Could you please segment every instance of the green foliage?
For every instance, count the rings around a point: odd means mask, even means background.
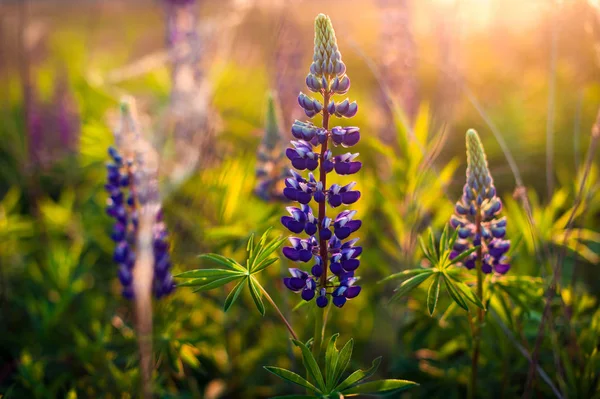
[[[391,301],[397,301],[425,282],[429,282],[427,297],[427,306],[430,316],[434,313],[439,297],[441,283],[443,282],[447,292],[457,305],[465,310],[469,310],[468,306],[469,302],[480,308],[484,308],[482,301],[472,291],[467,282],[473,278],[466,274],[457,264],[475,251],[477,247],[472,248],[462,253],[454,259],[450,259],[450,253],[458,236],[457,230],[450,236],[447,225],[443,231],[438,245],[436,245],[433,231],[429,230],[427,243],[420,236],[420,244],[424,255],[429,262],[428,267],[422,267],[415,269],[411,269],[390,275],[380,282],[385,282],[393,280],[403,280],[392,297]]]
[[[381,357],[375,359],[371,367],[366,370],[356,370],[342,380],[342,377],[346,372],[350,364],[354,343],[352,339],[345,344],[342,349],[338,350],[336,343],[339,334],[335,334],[330,338],[326,351],[324,372],[319,366],[317,361],[307,345],[297,340],[293,340],[294,345],[301,350],[304,367],[309,378],[305,379],[292,371],[276,367],[266,366],[266,370],[286,381],[312,391],[312,395],[291,395],[279,396],[275,398],[313,398],[330,399],[355,396],[363,394],[370,395],[380,395],[400,392],[419,384],[409,381],[392,379],[364,382],[375,374],[381,362]]]
[[[199,256],[200,259],[206,259],[222,265],[226,269],[197,269],[184,272],[174,276],[188,281],[178,284],[179,287],[195,287],[194,292],[206,291],[214,289],[233,282],[238,282],[225,300],[224,311],[228,311],[238,297],[246,283],[254,303],[262,316],[265,312],[265,308],[261,298],[264,289],[256,279],[255,275],[280,259],[276,257],[269,257],[284,243],[287,238],[279,238],[268,241],[269,229],[263,234],[258,242],[254,244],[254,233],[250,236],[246,248],[248,256],[244,266],[234,260],[217,254],[204,254]]]

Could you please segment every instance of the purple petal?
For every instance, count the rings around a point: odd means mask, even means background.
[[[282,251],[285,256],[289,259],[293,261],[297,261],[298,260],[300,256],[300,252],[290,247],[284,247]]]
[[[338,296],[333,298],[333,303],[336,307],[340,308],[343,307],[347,300],[345,296]]]
[[[287,148],[285,152],[286,156],[292,161],[296,159],[300,158],[300,157],[294,148]]]
[[[307,167],[307,159],[301,158],[298,157],[291,160],[292,162],[293,167],[299,170],[305,170]]]
[[[328,240],[332,237],[332,233],[330,229],[322,229],[320,233],[320,238],[323,240]]]
[[[312,196],[311,193],[307,193],[302,191],[298,191],[296,200],[300,203],[303,204],[308,204],[310,201]]]
[[[305,229],[305,230],[307,234],[312,236],[312,235],[316,234],[317,230],[317,228],[316,224],[312,223],[307,223]]]
[[[327,306],[328,302],[328,298],[325,296],[320,296],[316,299],[316,303],[318,307],[323,308]]]
[[[313,290],[307,289],[303,289],[301,295],[302,299],[306,300],[304,301],[309,301],[313,299],[315,295],[315,291]]]
[[[347,205],[353,204],[355,202],[359,199],[361,195],[360,191],[348,191],[350,192],[341,193],[342,199],[342,203],[346,204]]]
[[[356,270],[359,266],[360,265],[360,261],[357,259],[352,258],[352,259],[347,260],[342,262],[342,264],[343,268],[347,271],[352,271]]]
[[[344,296],[349,299],[356,298],[354,297],[358,296],[361,291],[361,287],[359,286],[349,286],[344,293]]]
[[[304,249],[299,251],[299,255],[298,260],[299,260],[303,262],[307,262],[311,260],[312,258],[312,252],[309,250],[304,250]]]
[[[343,138],[343,143],[342,143],[344,147],[349,147],[354,145],[358,143],[360,139],[360,133],[358,129],[355,131],[353,131],[345,134]]]
[[[329,198],[329,204],[333,207],[337,207],[341,205],[342,203],[342,198],[340,194],[336,194],[334,195],[330,195]]]
[[[333,274],[338,275],[344,271],[341,264],[338,262],[334,262],[330,264],[330,269]]]
[[[306,168],[309,170],[314,171],[318,166],[318,160],[316,159],[312,159],[308,158],[307,160],[306,158]]]

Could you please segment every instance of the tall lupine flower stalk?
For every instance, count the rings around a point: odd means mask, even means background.
[[[290,237],[290,247],[284,247],[283,254],[292,261],[314,264],[309,272],[296,268],[290,269],[291,277],[285,278],[284,283],[290,290],[301,293],[303,300],[310,301],[315,298],[318,307],[326,308],[331,300],[335,306],[340,307],[360,293],[361,287],[354,284],[358,281],[354,273],[361,263],[357,258],[362,252],[362,247],[355,246],[358,239],[343,241],[361,227],[361,221],[356,218],[356,210],[343,210],[332,219],[326,215],[326,204],[333,208],[355,203],[360,197],[360,192],[354,189],[355,181],[343,186],[335,184],[327,186],[327,174],[335,170],[338,175],[349,175],[358,172],[363,164],[355,160],[358,155],[349,152],[334,156],[329,146],[351,147],[360,140],[359,128],[353,127],[329,127],[330,116],[352,118],[357,112],[357,102],[350,103],[348,99],[338,102],[333,99],[334,94],[344,94],[348,92],[350,85],[330,18],[320,13],[315,20],[314,56],[306,82],[308,89],[323,96],[323,103],[301,92],[298,98],[299,104],[310,119],[322,113],[322,127],[318,127],[309,122],[294,121],[291,134],[296,138],[285,152],[294,168],[300,171],[310,171],[306,177],[295,171],[290,171],[291,176],[285,181],[284,196],[299,203],[299,207],[288,207],[289,216],[281,217],[282,224],[295,234],[305,232],[309,238]],[[313,351],[319,352],[325,328],[326,313],[317,318]],[[314,200],[318,208],[316,215],[309,204]],[[312,173],[318,169],[318,178]]]
[[[280,132],[280,114],[278,110],[277,103],[273,95],[269,95],[267,103],[267,110],[265,120],[264,135],[257,152],[257,164],[256,171],[257,183],[254,191],[257,196],[266,201],[285,199],[281,192],[281,188],[287,172],[283,166],[284,161],[283,142]]]
[[[116,147],[111,147],[108,151],[112,162],[107,164],[108,181],[105,187],[109,194],[107,213],[116,219],[112,236],[116,243],[114,259],[119,265],[118,275],[123,288],[123,295],[127,298],[135,300],[142,381],[142,398],[152,398],[152,294],[158,299],[172,292],[175,288],[170,271],[169,246],[166,227],[163,221],[158,186],[158,155],[146,139],[142,136],[135,115],[133,100],[124,100],[121,105],[121,118],[119,126],[114,130]]]
[[[106,211],[115,221],[111,237],[115,242],[113,259],[118,265],[118,277],[123,287],[122,294],[126,299],[133,299],[135,295],[133,287],[134,275],[134,268],[136,264],[140,217],[140,213],[144,211],[144,206],[155,208],[151,229],[153,253],[152,292],[157,299],[172,292],[174,288],[173,281],[169,270],[171,265],[169,253],[168,233],[162,217],[156,189],[150,187],[156,178],[147,171],[146,149],[140,149],[144,145],[137,129],[136,123],[129,110],[129,105],[124,103],[122,107],[121,124],[115,131],[116,146],[108,149],[110,161],[107,165],[107,181],[105,188],[109,195]],[[128,126],[132,131],[128,132]]]
[[[478,135],[475,130],[471,129],[466,132],[467,160],[467,181],[464,187],[462,197],[455,206],[455,214],[451,218],[450,223],[458,232],[458,237],[450,257],[455,258],[461,253],[476,246],[477,250],[461,262],[469,269],[475,268],[477,272],[477,295],[483,302],[483,274],[505,274],[511,266],[506,255],[510,247],[510,241],[505,240],[507,217],[497,218],[502,208],[502,203],[496,192],[489,169],[483,146]],[[476,389],[477,373],[481,334],[484,316],[484,309],[478,309],[478,324],[473,331],[474,345],[472,361],[472,372],[469,396],[474,398]]]

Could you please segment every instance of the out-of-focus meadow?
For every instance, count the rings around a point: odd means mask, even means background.
[[[390,274],[418,266],[422,255],[416,238],[430,227],[438,235],[449,220],[464,183],[466,129],[479,131],[508,221],[512,263],[507,279],[530,276],[528,289],[509,295],[483,335],[479,397],[517,397],[523,390],[544,306],[544,289],[550,284],[554,262],[566,246],[558,294],[553,298],[552,315],[539,351],[539,365],[552,383],[538,377],[534,390],[538,397],[565,397],[598,397],[600,313],[598,309],[600,239],[597,155],[585,184],[572,227],[566,228],[578,196],[592,129],[600,103],[600,4],[591,0],[364,0],[30,1],[3,1],[0,5],[0,380],[0,398],[138,398],[140,373],[133,304],[123,298],[114,262],[111,219],[106,215],[105,167],[122,96],[134,97],[143,131],[161,156],[160,185],[165,220],[169,229],[174,273],[205,266],[196,256],[210,251],[244,260],[246,240],[273,225],[275,234],[288,235],[278,220],[285,212],[286,202],[256,195],[257,151],[265,135],[268,93],[275,97],[281,146],[291,139],[290,126],[295,118],[304,119],[296,100],[312,61],[314,16],[321,12],[331,16],[360,111],[351,124],[361,128],[362,171],[355,176],[363,196],[357,207],[362,219],[362,294],[342,309],[331,309],[328,331],[355,340],[355,369],[370,364],[374,354],[385,356],[378,374],[419,382],[405,397],[464,397],[470,367],[468,323],[456,306],[429,316],[424,305],[427,290],[422,287],[400,301],[389,303],[394,286],[376,283]],[[286,393],[285,387],[261,367],[269,364],[299,370],[285,330],[271,310],[262,318],[249,297],[241,296],[242,305],[223,312],[226,289],[197,293],[182,287],[154,304],[154,390],[160,398],[261,398]],[[302,337],[312,336],[312,313],[294,309],[299,299],[280,282],[291,262],[283,258],[259,277]],[[173,28],[185,36],[194,61],[182,61],[173,45]],[[534,226],[515,188],[526,187]],[[287,159],[273,167],[286,168]]]

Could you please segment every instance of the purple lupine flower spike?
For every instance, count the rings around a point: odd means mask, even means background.
[[[105,188],[109,195],[106,211],[108,215],[115,219],[111,237],[116,244],[112,259],[118,264],[117,274],[123,287],[122,294],[126,299],[134,299],[133,278],[133,272],[136,262],[136,253],[139,213],[143,206],[149,204],[156,210],[152,227],[152,250],[154,259],[152,282],[152,292],[157,299],[172,292],[175,288],[170,271],[171,266],[168,237],[166,226],[163,220],[159,202],[155,194],[149,193],[148,186],[155,183],[148,184],[144,175],[143,154],[138,147],[135,152],[124,149],[123,153],[115,147],[109,147],[108,152],[110,159],[106,166],[107,170],[107,181]],[[129,112],[128,108],[125,104],[122,108],[123,123],[121,127],[123,131],[115,131],[115,137],[118,146],[123,141],[124,125],[134,123]],[[137,146],[143,146],[137,133],[132,128],[134,138],[127,140],[133,142]]]
[[[510,241],[505,239],[507,221],[506,217],[499,218],[498,216],[502,209],[502,202],[497,196],[492,177],[489,171],[486,156],[479,137],[475,131],[471,129],[467,133],[467,154],[468,158],[467,179],[461,199],[455,204],[455,212],[450,221],[451,226],[457,230],[458,236],[450,256],[453,259],[463,252],[475,246],[481,246],[482,264],[482,271],[487,274],[494,272],[500,274],[505,274],[510,268],[510,263],[506,255],[510,247]],[[469,269],[476,268],[477,252],[473,252],[462,263]]]
[[[356,183],[352,182],[342,185],[335,184],[328,186],[327,175],[333,171],[340,175],[351,175],[361,170],[362,164],[356,160],[358,153],[344,153],[334,154],[330,147],[351,147],[360,141],[360,130],[355,127],[329,127],[329,121],[332,116],[350,118],[357,113],[358,105],[348,99],[338,102],[333,99],[333,94],[344,94],[349,90],[350,84],[330,20],[327,16],[320,14],[315,20],[315,44],[313,62],[306,80],[309,91],[322,95],[323,101],[302,93],[298,97],[299,104],[309,118],[322,114],[324,126],[318,127],[311,123],[295,120],[290,131],[295,138],[285,154],[297,171],[310,171],[304,175],[292,169],[286,181],[283,196],[301,205],[287,207],[288,214],[281,218],[282,224],[294,234],[306,233],[308,238],[290,237],[290,246],[283,247],[283,254],[291,261],[311,264],[310,272],[297,268],[290,269],[291,277],[284,278],[285,287],[300,294],[305,301],[315,300],[318,307],[326,307],[330,301],[337,307],[342,307],[348,300],[356,297],[361,291],[355,272],[360,265],[359,257],[363,248],[354,246],[358,239],[346,240],[361,227],[362,223],[357,217],[357,212],[349,209],[338,210],[334,219],[326,215],[327,204],[332,208],[350,205],[359,200],[360,192],[355,189]]]

